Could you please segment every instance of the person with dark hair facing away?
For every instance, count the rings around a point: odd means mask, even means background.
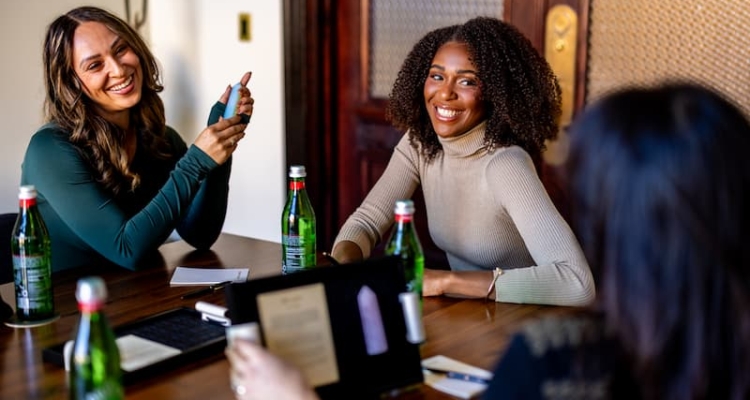
[[[750,238],[750,160],[745,153],[750,146],[750,123],[740,110],[714,91],[689,83],[667,83],[651,88],[633,88],[614,93],[592,105],[574,121],[570,131],[571,151],[567,165],[573,226],[597,279],[598,297],[590,314],[542,319],[527,325],[513,340],[497,368],[485,399],[736,399],[750,399],[750,247],[746,246]]]
[[[410,198],[420,185],[424,196],[430,235],[438,247],[446,252],[451,271],[425,268],[423,296],[451,294],[473,297],[487,297],[503,302],[582,306],[590,303],[595,295],[593,279],[586,260],[571,230],[550,199],[536,171],[534,161],[540,159],[546,141],[556,138],[560,113],[560,90],[556,78],[545,60],[516,28],[496,18],[477,17],[462,24],[434,30],[422,38],[410,52],[397,76],[387,107],[387,116],[398,129],[406,132],[395,148],[387,168],[359,207],[342,226],[333,246],[332,255],[340,262],[352,262],[369,256],[393,223],[393,208],[396,200]]]
[[[155,251],[175,229],[182,239],[199,250],[209,248],[220,234],[226,213],[231,156],[242,138],[253,109],[254,100],[246,87],[251,73],[246,73],[241,80],[239,115],[220,120],[229,96],[229,87],[211,110],[207,126],[189,148],[176,131],[166,125],[163,103],[158,94],[163,90],[156,60],[139,34],[123,20],[103,9],[92,7],[78,7],[59,17],[49,25],[44,44],[43,58],[46,93],[44,109],[47,122],[31,138],[23,161],[21,183],[35,185],[38,192],[38,204],[51,236],[54,271],[107,261],[129,269],[139,268],[145,256]]]

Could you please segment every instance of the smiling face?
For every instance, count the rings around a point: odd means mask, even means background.
[[[73,69],[83,85],[84,93],[95,103],[97,113],[109,121],[126,129],[129,121],[129,109],[138,103],[141,99],[142,77],[142,70],[138,56],[126,42],[100,22],[83,22],[76,29],[73,42]]]
[[[438,136],[445,138],[457,136],[467,132],[484,120],[486,116],[485,104],[482,100],[476,66],[471,62],[467,44],[455,42],[447,42],[438,49],[432,61],[424,87],[425,104],[434,129]]]

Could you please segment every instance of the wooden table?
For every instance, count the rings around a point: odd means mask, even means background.
[[[14,329],[0,325],[0,399],[67,398],[66,375],[61,367],[42,362],[42,348],[63,342],[73,337],[79,316],[74,293],[77,279],[86,275],[100,275],[108,283],[109,299],[105,311],[114,326],[177,307],[193,307],[196,300],[180,300],[181,295],[195,289],[190,287],[170,287],[168,283],[175,266],[250,267],[250,279],[280,274],[281,251],[280,244],[223,233],[210,252],[197,252],[181,241],[163,245],[160,250],[161,257],[151,261],[153,267],[136,272],[115,268],[64,271],[54,275],[56,310],[62,317],[52,324],[36,328]],[[440,354],[483,368],[491,370],[504,350],[511,334],[524,321],[543,314],[566,312],[565,308],[530,305],[517,305],[444,297],[424,298],[424,324],[428,341],[422,346],[422,358]],[[126,387],[127,399],[233,399],[228,377],[229,364],[222,353],[215,357],[188,365]],[[453,397],[423,385],[416,390],[399,397],[408,399],[449,399]],[[222,291],[198,299],[219,304],[225,304]],[[12,303],[12,289],[5,286],[4,297],[7,302]]]

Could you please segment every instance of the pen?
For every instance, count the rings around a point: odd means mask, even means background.
[[[215,284],[211,285],[205,288],[190,292],[182,296],[181,299],[188,299],[198,297],[207,294],[212,293],[233,282],[231,281],[225,281]]]
[[[482,384],[489,385],[491,379],[484,378],[476,375],[449,370],[447,370],[436,368],[423,368],[429,371],[445,374],[447,378],[460,380],[470,382]]]
[[[326,252],[322,252],[322,255],[333,265],[340,265],[340,264],[330,253]]]
[[[470,382],[483,384],[488,385],[490,383],[488,379],[482,378],[478,376],[454,371],[447,371],[446,376],[448,378],[461,380]]]

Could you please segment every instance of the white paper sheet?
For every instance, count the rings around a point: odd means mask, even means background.
[[[473,375],[484,379],[491,380],[493,376],[491,372],[453,359],[442,355],[438,355],[422,360],[422,365],[424,369],[424,383],[436,389],[454,396],[465,399],[471,399],[477,397],[486,390],[488,385],[480,383],[470,382],[458,379],[447,378],[445,373],[438,373],[430,371],[429,369],[445,371],[453,371],[461,373]]]
[[[178,349],[133,335],[127,335],[116,339],[117,345],[120,351],[121,361],[121,368],[126,371],[133,371],[171,357],[181,353]]]
[[[227,281],[238,282],[242,282],[246,281],[249,273],[249,268],[203,268],[181,267],[176,268],[170,281],[170,286],[195,286],[216,284]]]

